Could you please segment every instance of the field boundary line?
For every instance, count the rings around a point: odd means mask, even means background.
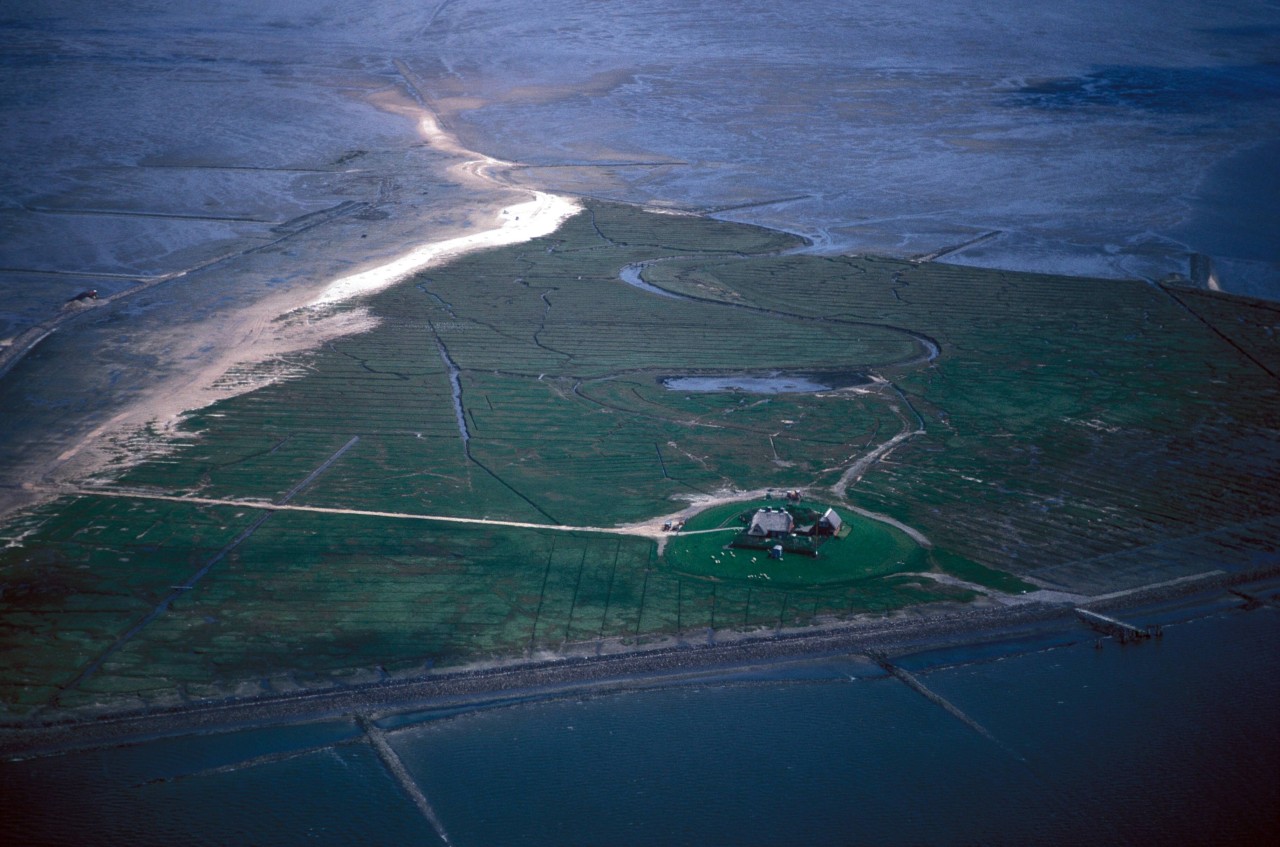
[[[171,587],[170,591],[144,616],[118,637],[84,668],[77,675],[73,680],[60,688],[50,701],[49,706],[57,706],[63,695],[77,688],[97,673],[103,664],[151,623],[166,612],[176,599],[192,589],[223,559],[251,537],[274,514],[274,509],[268,508],[231,541],[225,545],[182,583]],[[354,436],[307,476],[282,496],[276,507],[283,506],[327,470],[359,441],[359,436]]]

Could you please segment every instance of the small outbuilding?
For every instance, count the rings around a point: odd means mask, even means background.
[[[833,509],[828,508],[824,514],[819,518],[814,530],[814,535],[829,536],[833,536],[839,533],[843,522],[839,515]]]

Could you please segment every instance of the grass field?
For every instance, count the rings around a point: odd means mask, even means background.
[[[1276,379],[1276,310],[1267,304],[1133,282],[1070,279],[860,257],[785,255],[791,236],[730,224],[594,203],[551,237],[471,256],[361,300],[381,325],[290,360],[295,376],[193,413],[167,451],[104,480],[139,497],[69,496],[9,520],[0,557],[0,698],[13,714],[92,704],[158,703],[337,684],[477,661],[718,630],[766,630],[931,602],[972,600],[978,588],[1016,594],[1045,584],[1090,594],[1209,570],[1275,567],[1280,509],[1280,410]],[[722,491],[799,488],[821,493],[856,525],[854,537],[830,543],[808,571],[757,571],[723,554],[720,535],[682,537],[660,556],[651,540],[630,536],[313,513],[147,499],[149,493],[602,528],[676,512],[688,498]],[[865,386],[802,394],[672,391],[661,383],[668,376],[773,372],[871,378]],[[620,268],[644,262],[644,279],[685,298],[660,297],[619,281]],[[927,548],[885,523],[856,517],[845,505],[887,515],[928,538]],[[734,503],[691,520],[689,529],[733,517],[747,505]],[[977,589],[912,576],[923,571],[952,575]],[[865,456],[878,456],[844,481],[845,473]]]

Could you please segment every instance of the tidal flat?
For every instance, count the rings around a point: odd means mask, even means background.
[[[1275,297],[1276,13],[1266,4],[1143,3],[1097,15],[1088,0],[1047,11],[913,3],[870,10],[835,1],[767,10],[748,0],[702,9],[644,0],[608,16],[564,1],[217,4],[199,10],[102,8],[20,1],[0,27],[6,49],[0,263],[0,652],[0,834],[25,843],[883,844],[1274,841],[1276,581],[1280,550],[1276,305],[1211,289]],[[718,522],[792,491],[837,510],[852,531],[827,557],[745,569],[722,546]],[[387,275],[383,270],[518,222],[531,196],[576,214],[530,241]],[[671,375],[858,374],[800,394],[667,388]]]

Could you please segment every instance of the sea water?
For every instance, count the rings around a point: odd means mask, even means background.
[[[1108,844],[1263,843],[1277,834],[1280,678],[1274,673],[1280,640],[1280,610],[1221,603],[1210,609],[1143,614],[1140,623],[1163,623],[1163,638],[1123,646],[1070,627],[1028,640],[938,650],[895,659],[964,720],[859,657],[835,657],[653,690],[532,702],[395,726],[386,737],[429,799],[454,845],[759,845],[1104,843]],[[8,844],[430,844],[440,839],[347,720],[310,727],[155,741],[133,746],[0,764],[0,837]]]
[[[685,688],[517,708],[419,728],[398,738],[402,754],[427,791],[452,818],[451,831],[460,844],[690,844],[757,845],[1106,843],[1110,844],[1257,843],[1275,834],[1280,733],[1273,718],[1280,686],[1273,672],[1280,618],[1273,609],[1223,614],[1166,628],[1161,640],[1123,647],[1108,641],[1099,651],[1092,636],[967,663],[959,652],[915,658],[915,677],[991,734],[990,739],[892,677],[832,665],[830,678]]]

